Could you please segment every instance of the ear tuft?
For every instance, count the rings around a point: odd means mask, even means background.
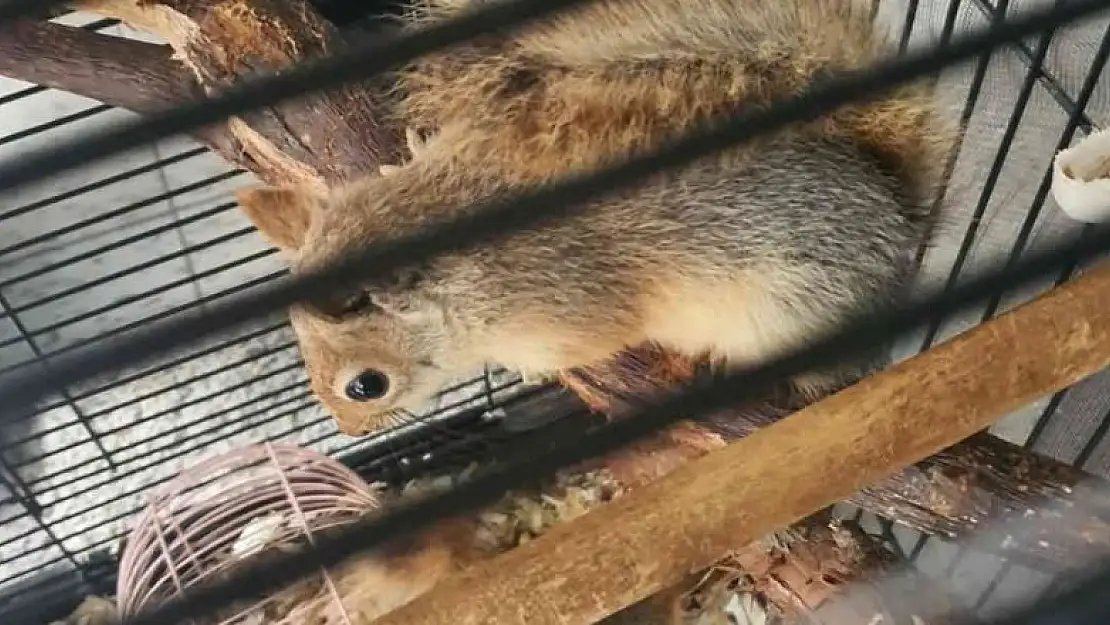
[[[290,187],[255,187],[237,190],[236,198],[240,208],[268,242],[286,252],[295,252],[303,245],[305,235],[309,227],[317,198],[307,189]]]

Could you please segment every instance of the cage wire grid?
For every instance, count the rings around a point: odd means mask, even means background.
[[[346,453],[373,478],[402,480],[456,459],[482,455],[492,442],[490,411],[518,390],[517,377],[494,370],[446,391],[419,432],[392,432],[388,440],[358,440],[339,435],[311,398],[293,338],[282,315],[244,331],[199,344],[137,370],[125,371],[79,386],[60,384],[55,395],[5,433],[0,446],[0,588],[24,593],[81,571],[90,554],[111,553],[131,517],[142,507],[145,491],[171,478],[191,462],[249,442],[282,440],[334,455]],[[230,198],[231,190],[251,182],[251,177],[190,141],[173,139],[9,196],[0,211],[0,360],[0,376],[35,366],[48,373],[50,359],[124,334],[154,320],[180,314],[269,281],[285,272],[272,250],[259,241]],[[0,150],[5,158],[130,115],[83,98],[5,79],[0,104],[8,109]],[[113,21],[72,13],[58,20],[118,36],[143,37]],[[378,448],[381,453],[350,456],[365,448]]]
[[[284,441],[342,457],[372,479],[401,480],[480,457],[505,436],[500,417],[529,392],[511,374],[492,370],[448,392],[429,412],[429,423],[361,441],[338,435],[309,393],[292,335],[281,314],[251,328],[169,354],[156,364],[76,385],[59,380],[54,396],[0,440],[0,598],[0,615],[42,595],[73,604],[83,592],[110,592],[115,544],[143,503],[143,493],[197,460],[247,442]],[[251,182],[251,176],[188,140],[174,138],[6,195],[0,219],[0,376],[36,366],[48,374],[51,358],[121,336],[149,322],[192,310],[269,282],[285,270],[272,249],[266,247],[231,201],[230,191]],[[944,199],[945,221],[923,260],[920,285],[954,284],[1001,254],[1014,258],[1061,233],[1082,228],[1063,217],[1048,196],[1048,167],[1055,151],[1100,128],[1110,107],[1110,88],[1103,79],[1110,48],[1110,23],[1100,18],[1028,41],[942,74],[940,92],[952,97],[966,131]],[[1059,585],[1052,574],[924,536],[868,514],[840,506],[837,511],[905,552],[923,572],[949,581],[971,606],[986,614],[1032,592],[1050,592]],[[1110,383],[1106,372],[1002,420],[994,433],[1104,477],[1110,476]],[[0,158],[6,158],[130,114],[69,94],[5,79],[1,84]],[[876,16],[896,30],[902,51],[935,42],[1046,0],[879,0]],[[978,313],[939,321],[894,348],[894,359],[905,358],[1051,287],[1052,282],[989,303]],[[117,36],[146,37],[117,23],[74,12],[57,20]]]

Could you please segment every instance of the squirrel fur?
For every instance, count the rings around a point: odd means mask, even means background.
[[[898,298],[912,273],[914,254],[929,235],[933,197],[955,137],[936,106],[929,85],[916,83],[846,107],[812,123],[800,124],[598,198],[573,215],[538,229],[508,233],[465,251],[444,255],[323,302],[295,305],[290,312],[314,391],[347,434],[376,430],[423,406],[442,387],[490,363],[538,376],[597,362],[631,346],[652,342],[689,356],[707,355],[726,366],[745,367],[799,346],[855,314]],[[870,2],[850,0],[598,0],[514,31],[479,39],[420,59],[396,74],[399,125],[430,135],[426,143],[413,142],[413,160],[321,192],[301,187],[257,188],[239,192],[240,205],[266,238],[285,252],[295,273],[318,268],[356,247],[375,244],[460,215],[474,202],[650,151],[715,116],[787,97],[840,70],[862,69],[893,52],[871,23]],[[406,28],[449,18],[480,0],[429,0],[411,9]],[[818,390],[836,385],[845,370],[804,376],[798,384]],[[351,384],[370,371],[374,388],[351,395]]]

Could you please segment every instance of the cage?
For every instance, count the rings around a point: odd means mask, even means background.
[[[289,442],[336,457],[368,480],[400,485],[417,477],[447,475],[477,461],[490,461],[558,430],[593,422],[574,398],[548,385],[525,384],[511,372],[491,370],[445,393],[418,421],[365,439],[341,436],[311,395],[285,315],[278,315],[135,368],[78,384],[58,379],[53,396],[0,433],[0,622],[44,623],[63,618],[86,596],[113,593],[120,539],[144,504],[147,493],[199,459],[250,442]],[[284,272],[283,264],[238,211],[230,193],[252,177],[191,139],[173,138],[5,195],[0,220],[0,376],[32,369],[49,377],[53,360],[143,329],[151,321],[184,315],[263,285]],[[918,287],[953,286],[1001,258],[1015,259],[1085,225],[1066,218],[1049,195],[1054,154],[1104,126],[1110,103],[1105,67],[1110,54],[1110,21],[1101,17],[1058,29],[943,72],[939,90],[958,112],[964,136],[950,167],[935,244],[923,253]],[[1057,591],[1070,577],[1034,562],[921,533],[849,505],[841,505],[836,513],[875,535],[928,576],[957,591],[963,606],[987,617],[1019,599]],[[1104,372],[1011,414],[991,428],[993,435],[1093,475],[1110,478],[1108,380]],[[51,86],[52,80],[21,82],[17,63],[0,30],[0,67],[3,117],[0,156],[9,160],[73,133],[99,128],[134,114]],[[1047,3],[1039,0],[875,0],[875,17],[909,52]],[[969,315],[938,320],[891,348],[893,361],[905,359],[1067,280],[1085,268],[1079,265],[1048,282],[995,300]],[[317,1],[312,5],[350,38],[373,36],[392,7]],[[52,17],[53,23],[135,41],[158,41],[135,28],[77,11]]]

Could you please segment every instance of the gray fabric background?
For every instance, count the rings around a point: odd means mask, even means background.
[[[1029,64],[1015,48],[998,50],[990,60],[942,208],[941,221],[932,249],[925,257],[919,287],[936,286],[948,279],[963,239],[982,196],[988,172],[1000,152],[1000,144],[1010,120],[1019,114],[1019,125],[981,219],[975,225],[978,231],[960,277],[964,277],[1005,259],[1010,254],[1042,184],[1068,120],[1068,111],[1055,99],[1043,80],[1037,81],[1025,110],[1015,108],[1022,85],[1029,72]],[[1067,394],[1036,444],[1037,449],[1072,462],[1110,406],[1110,378],[1099,374]],[[1109,24],[1105,13],[1095,19],[1058,31],[1048,50],[1044,75],[1053,77],[1068,96],[1077,97]],[[1063,215],[1049,194],[1025,249],[1037,249],[1064,235],[1077,233],[1083,225]],[[910,42],[911,48],[939,42],[950,0],[920,0]],[[958,117],[969,94],[977,63],[968,63],[942,73],[937,91],[946,108]],[[1044,400],[1012,415],[994,428],[996,433],[1018,442],[1026,439],[1044,405]],[[901,32],[910,0],[880,0],[878,22],[897,38]],[[1097,127],[1102,127],[1110,110],[1110,89],[1102,71],[1085,112]],[[956,33],[988,24],[975,0],[963,0],[956,17]],[[975,325],[982,314],[978,312],[952,319],[942,328],[941,339]],[[1088,468],[1105,474],[1110,461],[1105,444],[1093,454]],[[1054,0],[1011,0],[1008,12],[1011,16]],[[921,344],[921,336],[908,338],[895,352],[898,357],[914,354]],[[1048,285],[1011,294],[1003,306],[1025,301]],[[1036,50],[1038,40],[1026,41],[1029,50]],[[1074,140],[1085,136],[1081,128]]]

